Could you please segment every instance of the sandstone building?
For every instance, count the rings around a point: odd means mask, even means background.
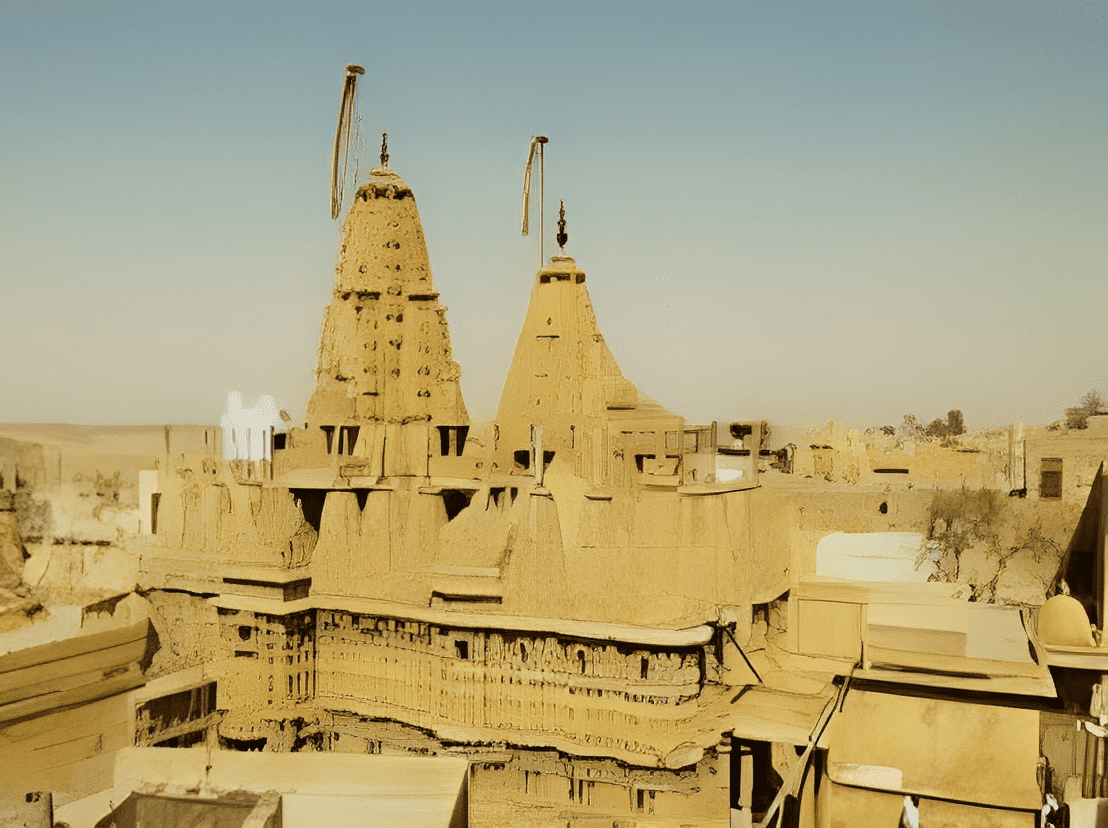
[[[121,748],[451,755],[469,759],[465,818],[470,824],[894,826],[905,809],[917,808],[923,825],[1033,826],[1048,793],[1070,805],[1074,825],[1103,811],[1106,707],[1105,570],[1108,500],[1104,467],[1055,488],[1054,465],[1008,436],[996,470],[970,460],[974,473],[946,491],[892,478],[924,473],[925,465],[831,443],[797,451],[790,475],[771,468],[760,422],[691,424],[643,395],[623,374],[604,340],[589,300],[586,274],[570,256],[554,256],[538,271],[491,435],[478,435],[469,421],[413,193],[397,174],[383,165],[359,188],[345,222],[334,291],[324,317],[315,387],[303,427],[269,431],[267,450],[226,459],[214,436],[180,451],[168,432],[157,470],[142,477],[135,595],[117,612],[41,648],[8,647],[0,659],[0,749],[9,787],[93,797],[116,784]],[[1028,498],[1014,457],[1046,472]],[[44,735],[71,728],[81,746]],[[89,679],[58,686],[59,675],[83,672]],[[1025,558],[1032,582],[1010,580]],[[1082,457],[1107,448],[1095,435]],[[1051,596],[1044,624],[1036,609]]]

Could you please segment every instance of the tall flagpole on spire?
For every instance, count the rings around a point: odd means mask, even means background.
[[[332,161],[331,178],[331,218],[336,219],[340,213],[343,201],[351,143],[351,135],[354,125],[355,96],[357,77],[366,71],[360,66],[352,64],[346,67],[342,100],[340,106]],[[342,160],[342,172],[339,171],[340,156]]]
[[[545,135],[532,137],[530,145],[525,173],[523,192],[522,235],[529,235],[529,213],[530,191],[533,174],[533,165],[537,147],[538,153],[540,181],[540,267],[545,263],[543,243],[544,235],[544,170],[543,147],[549,140]]]
[[[544,148],[546,141],[545,137],[540,136],[539,141],[539,161],[540,183],[540,267],[545,266],[544,247],[544,242],[545,238],[544,233]]]

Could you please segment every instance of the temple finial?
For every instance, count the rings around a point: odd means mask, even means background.
[[[387,145],[387,132],[383,133],[380,158],[381,166],[387,169],[389,157]]]
[[[556,239],[563,253],[565,245],[568,240],[568,235],[566,232],[566,226],[564,205],[564,201],[560,201],[559,217],[558,226],[559,230]]]

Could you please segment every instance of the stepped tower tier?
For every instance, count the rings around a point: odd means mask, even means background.
[[[422,228],[412,191],[392,169],[374,168],[367,183],[358,189],[345,221],[333,297],[325,313],[319,351],[316,387],[308,406],[308,429],[324,435],[327,453],[384,459],[382,474],[426,474],[426,458],[417,459],[444,428],[460,455],[468,419],[459,384],[460,370],[453,358],[445,312],[435,291]],[[385,446],[391,442],[394,462],[390,463]]]

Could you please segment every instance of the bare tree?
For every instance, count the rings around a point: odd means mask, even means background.
[[[1087,427],[1088,416],[1100,413],[1106,409],[1105,400],[1099,392],[1094,390],[1088,392],[1081,398],[1080,406],[1066,408],[1066,427],[1073,429],[1083,429]]]

